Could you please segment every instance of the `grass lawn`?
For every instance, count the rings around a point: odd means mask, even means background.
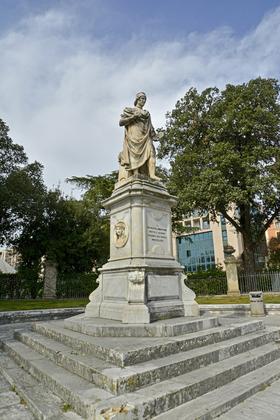
[[[198,296],[196,299],[199,304],[245,304],[249,303],[249,296],[247,295],[236,297],[229,296],[223,295],[225,296]],[[280,295],[265,294],[264,297],[264,302],[267,303],[276,303],[280,304]]]
[[[49,300],[0,300],[0,311],[6,311],[27,310],[40,309],[63,308],[85,307],[89,300],[86,298],[82,298],[78,299],[71,299]],[[199,304],[244,304],[249,303],[249,299],[248,295],[237,297],[225,296],[198,296],[196,299]],[[264,303],[280,303],[280,295],[268,295],[264,295]]]
[[[0,300],[0,311],[6,311],[27,310],[40,309],[63,308],[84,307],[89,302],[88,298],[80,298],[78,299],[71,299],[49,300],[36,300],[38,299],[32,300]]]

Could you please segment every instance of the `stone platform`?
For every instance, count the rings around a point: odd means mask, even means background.
[[[259,320],[232,320],[232,324],[224,324],[222,319],[215,317],[181,318],[165,321],[158,321],[148,325],[147,336],[142,333],[147,326],[134,325],[126,326],[113,322],[113,334],[111,329],[112,323],[108,320],[98,320],[96,327],[84,332],[74,331],[73,326],[64,321],[36,322],[29,331],[17,330],[12,338],[7,335],[2,340],[2,352],[0,356],[0,371],[30,407],[36,418],[53,419],[68,418],[99,419],[150,419],[155,418],[178,419],[201,419],[214,418],[228,410],[274,381],[280,378],[280,344],[280,327],[264,327],[263,322]],[[40,410],[44,396],[39,398],[40,389],[57,408],[60,400],[64,407],[74,410],[77,414],[67,412],[61,417],[51,414],[43,416]],[[116,327],[123,337],[115,336]],[[125,336],[125,329],[129,332],[130,336]],[[49,413],[53,404],[49,402]]]

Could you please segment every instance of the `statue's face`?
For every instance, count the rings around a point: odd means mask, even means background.
[[[140,106],[138,107],[143,108],[144,104],[145,106],[146,101],[146,97],[143,95],[144,96],[140,96],[137,100],[137,106]]]
[[[124,228],[121,226],[117,225],[115,229],[115,230],[117,237],[121,237],[124,233]]]

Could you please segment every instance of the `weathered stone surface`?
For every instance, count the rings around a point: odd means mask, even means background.
[[[47,259],[45,259],[44,264],[44,283],[43,294],[43,298],[49,299],[56,298],[56,290],[57,276],[58,272],[56,263]]]
[[[28,372],[32,374],[37,380],[46,386],[57,395],[76,410],[79,414],[85,417],[92,416],[94,415],[94,405],[101,399],[105,399],[110,398],[111,394],[101,389],[94,386],[90,383],[75,375],[56,365],[39,354],[30,349],[20,342],[11,341],[6,343],[5,348],[6,352],[20,365]]]
[[[232,409],[226,414],[221,416],[220,419],[224,420],[245,419],[250,418],[255,420],[264,419],[278,420],[280,411],[280,401],[279,397],[280,393],[280,382],[279,380],[269,386],[268,382],[263,384],[263,387],[258,390],[261,391],[247,399],[246,401]],[[267,375],[267,371],[263,373]]]
[[[239,296],[240,294],[238,276],[238,262],[236,258],[233,254],[235,251],[233,247],[229,246],[225,247],[225,251],[226,257],[224,262],[226,267],[227,289],[227,294],[233,296]],[[228,249],[226,252],[226,247]]]
[[[4,392],[8,391],[10,388],[9,384],[8,383],[4,378],[0,376],[0,391],[1,393]]]
[[[200,305],[201,316],[206,314],[214,316],[226,315],[243,316],[248,316],[250,313],[250,304],[234,304],[230,305],[226,304],[208,305]],[[280,315],[280,304],[265,304],[265,311],[266,315]]]
[[[8,361],[10,356],[25,370],[18,368],[18,380],[27,396],[27,404],[32,407],[35,414],[40,398],[40,388],[32,396],[28,395],[33,386],[29,378],[40,382],[43,389],[48,387],[49,392],[57,394],[66,406],[70,406],[84,418],[105,420],[109,418],[126,419],[146,419],[165,414],[170,418],[182,407],[191,404],[199,419],[199,413],[211,408],[211,412],[219,414],[230,408],[239,401],[258,391],[264,384],[272,382],[278,378],[278,370],[274,367],[279,365],[280,345],[273,343],[280,338],[280,329],[272,327],[264,329],[262,320],[244,321],[236,320],[233,325],[228,324],[234,320],[228,318],[222,321],[224,325],[215,327],[208,319],[208,329],[170,337],[94,337],[66,329],[62,321],[52,321],[48,323],[36,323],[34,327],[35,331],[21,330],[15,333],[16,342],[7,335],[2,346],[9,356],[0,356],[0,366],[7,365],[5,372],[16,377],[17,371],[14,364]],[[215,392],[219,395],[225,395],[225,403],[207,401],[208,397]],[[240,386],[238,390],[231,389],[232,393],[226,389],[236,382],[242,384],[242,377],[246,383],[246,389]],[[111,360],[107,362],[95,356],[106,353]],[[268,374],[259,376],[257,372],[263,372],[267,370]],[[51,404],[46,403],[46,411],[51,409]],[[176,326],[176,320],[172,320],[172,327]],[[55,415],[52,420],[61,418]],[[113,361],[118,360],[119,366]],[[69,413],[70,418],[74,416]]]
[[[34,417],[30,412],[24,405],[19,404],[11,406],[0,409],[0,419],[23,420],[34,420]]]
[[[110,221],[111,225],[110,238],[110,260],[100,269],[99,286],[90,296],[90,302],[87,306],[85,313],[87,318],[96,317],[122,321],[127,324],[141,323],[146,325],[155,320],[186,316],[199,316],[199,308],[195,300],[195,294],[186,287],[183,281],[183,269],[173,256],[172,243],[171,208],[176,202],[175,197],[171,196],[163,185],[141,177],[132,176],[123,184],[115,189],[111,197],[104,202],[104,206],[110,211]],[[123,235],[123,239],[116,239],[116,235]]]
[[[13,405],[18,404],[20,403],[20,399],[18,395],[14,392],[10,391],[5,391],[7,392],[1,392],[0,397],[0,409]]]
[[[224,386],[222,393],[220,388],[203,395],[193,400],[181,405],[174,409],[161,414],[154,419],[159,420],[168,420],[171,418],[183,420],[206,420],[215,418],[226,412],[228,413],[218,419],[229,420],[233,420],[232,411],[239,414],[238,420],[250,417],[242,416],[243,409],[239,406],[235,409],[228,412],[231,408],[236,406],[255,394],[257,395],[252,399],[259,401],[263,392],[259,392],[266,388],[280,377],[279,361],[277,360],[259,369],[249,373]],[[254,414],[257,412],[253,410],[250,418],[255,419]],[[278,395],[274,397],[274,401],[278,400]],[[276,420],[279,417],[269,417]],[[241,406],[246,406],[247,402]],[[267,391],[270,392],[270,386]],[[280,408],[280,403],[278,409]]]
[[[84,313],[84,308],[62,308],[60,309],[51,309],[37,310],[15,311],[6,311],[0,312],[0,325],[3,324],[16,323],[40,321],[40,320],[63,319],[70,317],[75,316],[79,314]]]
[[[125,337],[121,339],[104,337],[93,337],[79,333],[63,328],[63,323],[57,321],[55,322],[34,324],[34,330],[39,333],[56,340],[80,352],[91,354],[97,357],[122,367],[170,355],[200,347],[254,332],[263,329],[263,325],[262,321],[258,321],[241,323],[235,326],[217,327],[200,331],[197,333],[189,333],[185,335],[177,337],[157,338]],[[211,321],[206,325],[211,326]]]
[[[130,392],[147,385],[176,376],[183,373],[197,369],[208,364],[214,363],[237,354],[241,353],[274,340],[280,338],[280,334],[279,329],[275,328],[268,332],[251,334],[248,336],[240,337],[229,340],[223,344],[214,344],[205,348],[182,352],[159,358],[153,362],[139,363],[128,368],[117,368],[112,365],[103,362],[91,356],[86,356],[82,354],[73,354],[70,348],[47,339],[41,338],[38,334],[26,333],[21,333],[17,334],[17,338],[59,365],[91,382],[115,394]],[[160,353],[153,355],[158,358]]]
[[[76,317],[72,317],[64,321],[64,326],[68,329],[93,336],[101,337],[171,337],[203,330],[214,327],[219,326],[219,321],[217,317],[208,317],[204,318],[200,317],[196,318],[188,317],[173,318],[154,322],[150,324],[146,325],[139,323],[125,325],[119,322],[115,321],[98,318],[89,318],[83,315],[79,315]]]

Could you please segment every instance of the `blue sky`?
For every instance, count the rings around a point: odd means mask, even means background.
[[[49,186],[60,184],[69,191],[63,184],[64,179],[73,175],[102,174],[117,168],[117,156],[122,145],[123,131],[117,126],[122,107],[132,104],[136,91],[145,90],[148,96],[147,107],[151,112],[155,127],[163,126],[166,111],[172,109],[176,101],[193,85],[200,90],[209,86],[224,87],[226,83],[241,83],[258,76],[279,78],[280,68],[280,1],[267,0],[147,0],[0,0],[0,51],[1,57],[0,76],[0,117],[9,124],[13,139],[24,146],[30,158],[39,160],[45,167],[45,179]]]
[[[207,32],[221,26],[230,26],[234,32],[241,35],[255,27],[266,13],[280,5],[279,0],[237,0],[233,1],[227,0],[145,0],[139,1],[125,0],[23,0],[1,0],[0,26],[2,31],[19,22],[22,17],[43,13],[53,8],[63,11],[68,10],[73,10],[85,26],[79,30],[86,29],[90,33],[94,31],[105,37],[110,37],[113,42],[117,39],[124,39],[131,36],[137,28],[147,32],[155,38],[171,39],[175,37],[181,37],[192,31]],[[95,13],[98,8],[98,14],[102,13],[102,18],[96,23],[91,15]]]

